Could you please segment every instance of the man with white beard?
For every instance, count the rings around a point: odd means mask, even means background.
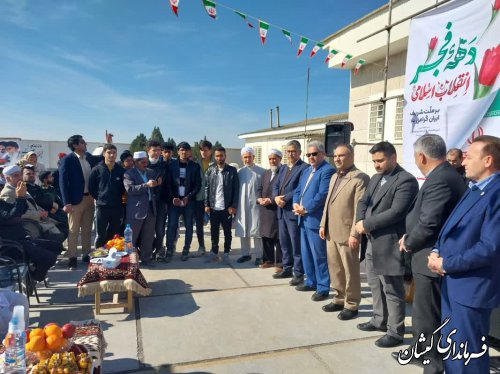
[[[276,149],[271,149],[268,156],[270,167],[264,174],[262,178],[261,183],[257,192],[257,202],[260,206],[260,233],[262,237],[263,247],[263,255],[261,268],[268,268],[274,266],[277,262],[281,262],[281,249],[278,238],[277,204],[272,197],[273,188],[277,181],[282,159],[282,152]]]

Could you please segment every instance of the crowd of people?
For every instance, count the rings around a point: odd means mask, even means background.
[[[241,242],[241,256],[235,261],[242,263],[255,259],[255,265],[264,268],[277,266],[274,279],[290,278],[289,284],[301,292],[312,292],[311,299],[316,302],[327,300],[333,288],[333,301],[321,307],[326,313],[336,312],[339,320],[349,320],[357,316],[361,297],[360,262],[364,260],[368,283],[373,297],[373,316],[369,321],[356,325],[359,330],[386,332],[374,344],[388,348],[402,345],[405,331],[405,297],[404,278],[411,269],[415,286],[412,321],[414,345],[392,355],[401,362],[420,364],[419,355],[428,360],[424,372],[488,372],[488,353],[481,355],[492,309],[500,305],[500,236],[498,228],[500,223],[500,140],[492,136],[476,137],[464,158],[460,149],[447,149],[444,140],[437,135],[427,134],[418,139],[414,145],[415,164],[426,178],[420,189],[416,178],[399,165],[395,147],[385,140],[372,146],[370,153],[376,173],[372,178],[355,167],[353,146],[340,144],[334,150],[333,165],[328,164],[324,145],[316,140],[307,145],[304,163],[300,141],[292,140],[286,143],[287,163],[282,165],[283,153],[273,148],[268,155],[270,168],[266,170],[255,164],[255,152],[250,146],[241,149],[243,167],[238,169],[226,163],[225,147],[214,147],[206,139],[199,143],[201,160],[196,162],[189,142],[178,143],[176,159],[172,144],[150,141],[144,151],[122,153],[119,158],[114,144],[104,144],[101,155],[91,156],[81,135],[68,138],[69,153],[60,160],[57,177],[37,166],[32,154],[23,164],[4,167],[6,183],[0,194],[0,237],[20,242],[36,266],[34,277],[41,281],[63,249],[62,244],[67,239],[68,269],[78,268],[77,243],[80,235],[83,262],[89,262],[93,224],[96,229],[95,247],[101,247],[128,223],[133,231],[133,243],[139,250],[142,267],[155,268],[155,261],[171,262],[175,255],[181,217],[186,230],[180,261],[186,261],[192,256],[205,256],[207,263],[218,261],[229,264],[232,245],[232,229]],[[437,342],[440,335],[457,342],[453,349],[454,358],[445,359]],[[206,249],[204,231],[207,215],[210,221],[211,248]],[[219,256],[219,240],[221,225],[224,237],[224,253]],[[198,244],[197,253],[190,251],[195,227]],[[477,353],[473,360],[465,352]],[[432,336],[436,344],[427,345]]]

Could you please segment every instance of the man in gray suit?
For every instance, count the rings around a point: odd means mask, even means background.
[[[399,249],[399,240],[405,232],[405,217],[418,191],[418,182],[413,176],[398,165],[396,150],[391,143],[384,141],[373,146],[370,151],[377,174],[371,178],[365,193],[359,202],[356,215],[356,229],[358,233],[367,235],[366,260],[366,272],[373,299],[373,316],[370,321],[356,325],[359,330],[366,331],[387,331],[386,335],[374,342],[378,347],[392,347],[402,344],[404,335],[405,297],[403,276],[404,272],[404,263],[403,256]]]
[[[134,152],[134,168],[127,170],[124,175],[124,184],[128,197],[126,211],[126,223],[131,225],[133,232],[133,243],[135,247],[140,247],[141,265],[147,267],[153,266],[151,259],[152,254],[155,230],[156,214],[156,198],[153,189],[162,183],[161,177],[155,180],[153,170],[147,168],[148,162],[148,156],[145,151]],[[137,243],[139,236],[141,237],[141,242]]]

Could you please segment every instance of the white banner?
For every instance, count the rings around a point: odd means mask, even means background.
[[[421,136],[427,133],[436,133],[444,138],[448,148],[456,147],[467,151],[469,143],[475,136],[488,134],[500,137],[500,97],[497,97],[500,81],[497,77],[500,69],[500,21],[498,0],[486,0],[462,1],[457,0],[412,20],[407,55],[404,118],[404,155],[406,168],[418,177],[422,177],[413,161],[413,143]]]

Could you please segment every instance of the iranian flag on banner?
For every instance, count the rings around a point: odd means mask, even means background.
[[[245,14],[238,11],[236,11],[234,12],[238,15],[247,23],[248,27],[253,28],[255,27],[248,21],[246,14],[245,16]]]
[[[325,63],[328,63],[330,60],[331,59],[337,54],[338,54],[338,51],[334,49],[331,49],[329,53],[326,59],[325,58]]]
[[[301,37],[301,38],[298,50],[297,57],[299,57],[302,53],[306,46],[308,42],[308,39],[304,37]]]
[[[217,14],[216,9],[216,3],[210,0],[202,0],[205,8],[209,16],[213,18],[214,19],[216,19]]]
[[[342,69],[353,56],[349,54],[346,54],[346,55],[343,60],[341,64],[341,67]]]
[[[263,46],[264,45],[266,40],[268,29],[269,31],[269,24],[263,21],[259,20],[259,32]]]
[[[170,2],[172,10],[177,17],[178,15],[178,11],[179,1],[181,0],[170,0]]]
[[[313,48],[311,52],[310,57],[312,57],[316,54],[318,50],[324,47],[324,44],[321,43],[317,43]]]
[[[292,42],[291,32],[287,30],[283,29],[281,30],[284,35],[289,41],[291,44]]]
[[[358,74],[360,69],[361,69],[362,65],[364,65],[366,61],[363,59],[359,59],[361,60],[358,60],[355,67],[354,74],[356,75]]]

